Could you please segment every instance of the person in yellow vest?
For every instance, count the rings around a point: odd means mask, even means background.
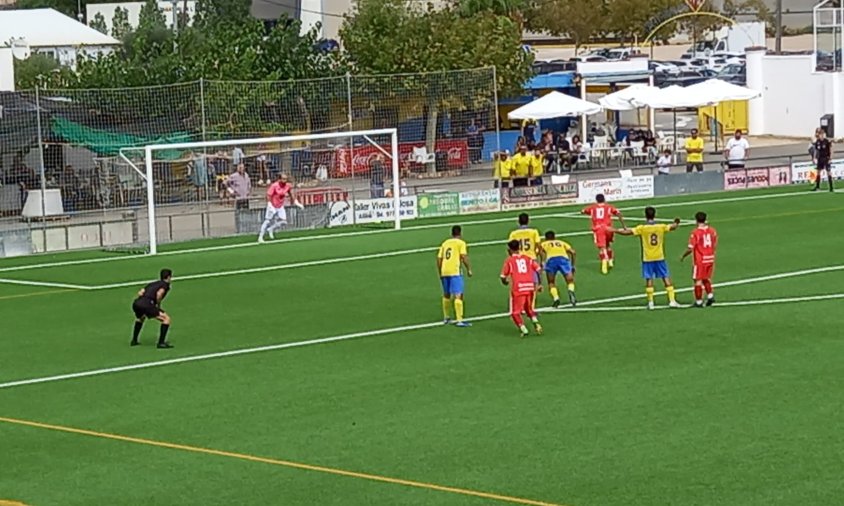
[[[505,187],[509,186],[511,175],[511,163],[509,150],[498,152],[493,164],[494,187],[497,188],[500,186]]]
[[[531,185],[542,185],[542,177],[544,173],[544,166],[545,160],[543,152],[538,146],[533,153],[533,158],[531,166]]]
[[[511,177],[513,182],[513,186],[528,186],[528,182],[531,175],[531,169],[534,162],[534,158],[533,154],[528,152],[527,146],[521,145],[517,154],[512,157],[510,161]]]
[[[687,154],[686,159],[686,170],[688,174],[694,171],[701,172],[703,171],[704,154],[704,141],[698,134],[698,129],[691,129],[691,137],[686,139],[684,148]]]

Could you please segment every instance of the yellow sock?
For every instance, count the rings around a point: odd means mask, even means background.
[[[575,283],[573,282],[567,284],[567,290],[571,292],[574,292],[575,290]]]
[[[608,272],[608,260],[602,260],[601,263],[601,271],[603,274],[607,274]]]
[[[558,300],[559,298],[559,292],[556,286],[552,286],[549,290],[553,300]]]
[[[454,299],[454,307],[456,319],[459,323],[463,320],[464,310],[464,303],[462,299]]]
[[[646,287],[646,294],[648,302],[651,303],[654,301],[654,295],[655,289],[652,287]]]
[[[666,292],[670,303],[674,303],[676,301],[675,296],[675,290],[673,286],[669,286],[667,287],[666,288]]]
[[[450,317],[451,299],[447,298],[443,298],[442,301],[443,314],[445,319],[449,319]]]

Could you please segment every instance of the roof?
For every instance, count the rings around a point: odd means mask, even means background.
[[[53,9],[24,9],[22,10],[0,10],[0,43],[7,43],[13,38],[23,38],[30,47],[94,46],[119,45],[119,41]]]
[[[574,80],[575,72],[567,72],[563,71],[546,74],[537,75],[530,79],[525,85],[525,89],[531,90],[568,88],[574,86]]]

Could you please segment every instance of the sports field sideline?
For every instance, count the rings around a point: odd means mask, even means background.
[[[520,340],[506,316],[507,292],[498,281],[505,240],[517,213],[460,217],[475,272],[466,289],[467,317],[476,324],[468,330],[442,326],[434,254],[454,219],[408,221],[404,230],[362,229],[292,234],[260,247],[250,238],[172,246],[154,258],[91,252],[0,260],[0,302],[8,329],[0,343],[0,455],[9,463],[0,474],[0,498],[35,506],[58,504],[413,504],[704,505],[835,504],[844,494],[841,464],[842,346],[844,260],[836,258],[844,204],[840,194],[807,194],[804,187],[654,200],[660,219],[682,218],[685,225],[666,239],[670,265],[681,303],[690,304],[690,265],[680,263],[694,211],[705,210],[721,235],[715,279],[718,303],[714,308],[645,312],[637,238],[617,238],[617,269],[601,276],[586,221],[571,206],[530,212],[539,230],[553,229],[578,250],[578,308],[551,311],[546,293],[539,296],[546,335]],[[154,349],[155,325],[148,325],[139,348],[129,348],[132,297],[164,267],[175,270],[175,282],[164,307],[173,317],[172,350]],[[639,223],[644,202],[619,202],[629,223]]]

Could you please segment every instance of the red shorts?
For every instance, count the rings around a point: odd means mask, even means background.
[[[530,292],[526,293],[511,293],[510,302],[510,314],[519,314],[524,311],[530,317],[534,316],[536,313],[534,309],[535,292]]]
[[[597,228],[593,230],[593,235],[594,243],[597,248],[605,248],[610,246],[614,239],[614,233],[606,230],[606,228]]]
[[[699,264],[695,263],[693,267],[693,280],[696,281],[707,280],[711,280],[714,272],[714,264]]]

